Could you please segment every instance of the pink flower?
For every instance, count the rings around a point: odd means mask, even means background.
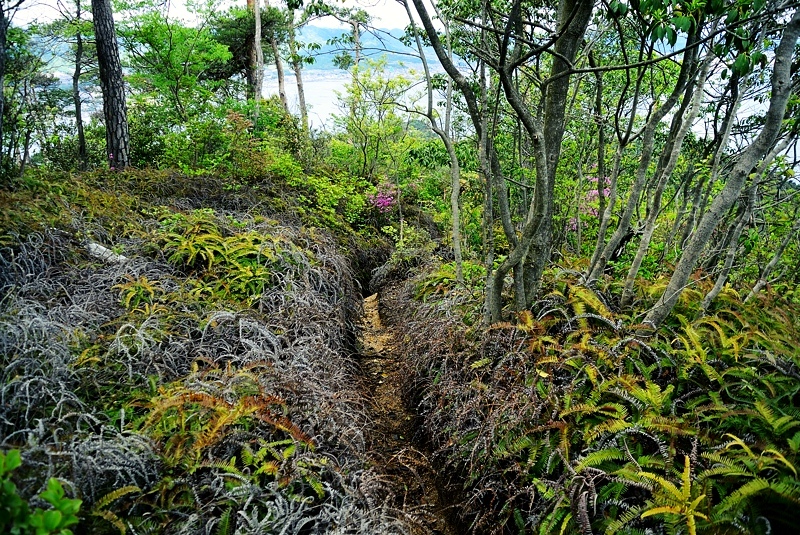
[[[371,194],[367,196],[368,202],[378,209],[381,213],[385,213],[391,210],[396,203],[396,200],[394,191],[390,189],[381,189],[374,195]]]

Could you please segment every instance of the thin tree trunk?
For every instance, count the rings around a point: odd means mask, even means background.
[[[778,264],[783,253],[793,238],[795,238],[800,231],[800,218],[797,218],[792,227],[785,235],[771,259],[761,272],[758,280],[746,297],[744,301],[746,303],[755,297],[769,282],[769,276]]]
[[[491,170],[487,160],[488,132],[488,123],[485,113],[481,118],[478,152],[479,172],[483,178],[484,192],[484,202],[482,226],[484,250],[484,259],[486,271],[484,315],[484,323],[489,324],[494,316],[501,314],[502,304],[499,299],[501,292],[494,292],[494,284],[493,269],[495,257],[494,210]],[[488,93],[486,82],[485,65],[482,61],[480,65],[481,110],[487,110]]]
[[[426,9],[423,0],[412,0],[413,4],[438,59],[447,73],[464,97],[470,118],[475,128],[477,137],[480,141],[479,146],[479,171],[484,177],[486,190],[485,197],[483,232],[484,232],[484,248],[487,270],[487,298],[485,312],[485,320],[490,322],[493,315],[499,315],[502,303],[491,301],[491,296],[495,295],[491,288],[493,279],[491,273],[494,257],[492,202],[491,187],[492,180],[491,176],[492,170],[487,160],[491,157],[486,151],[488,143],[487,124],[470,81],[458,69],[455,65],[447,50],[443,45]],[[484,104],[486,99],[483,69],[483,64],[481,68],[482,97]]]
[[[587,278],[590,281],[599,279],[605,269],[607,263],[629,231],[632,217],[640,203],[640,199],[647,180],[647,172],[653,156],[655,145],[655,136],[658,125],[677,103],[693,70],[696,56],[696,47],[686,48],[678,78],[672,92],[661,107],[655,110],[652,114],[644,129],[642,141],[642,151],[634,182],[629,193],[627,203],[616,229],[597,258]]]
[[[78,167],[82,171],[87,169],[88,158],[84,128],[82,116],[82,103],[79,84],[82,72],[83,52],[83,41],[80,28],[76,32],[75,63],[75,67],[72,79],[72,93],[75,112],[75,117],[78,140]],[[76,2],[77,9],[76,20],[80,22],[81,18],[81,9],[80,2]]]
[[[688,168],[684,175],[685,179],[681,187],[682,195],[682,199],[680,207],[677,212],[675,219],[665,242],[665,246],[659,261],[663,261],[667,251],[672,248],[682,224],[686,220],[690,210],[689,206],[690,196],[690,189],[695,172],[692,162]]]
[[[289,112],[288,100],[287,98],[285,84],[285,74],[277,41],[275,38],[271,38],[270,43],[275,61],[278,83],[278,88],[279,96],[282,106],[288,115]]]
[[[123,78],[110,0],[92,0],[92,8],[100,78],[103,97],[103,107],[106,130],[106,144],[110,168],[123,169],[129,165],[129,146],[130,142],[127,118],[127,112]]]
[[[433,131],[437,134],[444,144],[449,157],[450,163],[451,193],[450,197],[453,247],[457,281],[463,284],[463,263],[461,245],[460,216],[459,200],[460,194],[460,166],[453,142],[449,135],[449,109],[452,104],[451,98],[446,103],[447,109],[445,123],[441,126],[434,115],[433,104],[433,86],[429,67],[420,35],[416,30],[416,25],[413,18],[409,4],[405,1],[404,5],[409,21],[414,32],[417,50],[422,63],[427,92],[427,108],[426,115]],[[448,98],[452,92],[452,80],[448,79]],[[449,34],[446,27],[445,31],[448,39],[448,53],[451,53]]]
[[[297,46],[294,23],[294,9],[289,9],[289,41],[290,63],[295,75],[301,119],[301,125],[304,132],[309,133],[309,128],[308,111],[306,101],[302,73],[302,61],[298,54]]]
[[[262,43],[263,36],[261,23],[260,0],[247,0],[247,9],[253,15],[254,25],[253,39],[248,48],[248,62],[246,71],[247,81],[247,98],[257,102],[262,98],[263,92],[263,83],[264,61]]]
[[[751,192],[748,196],[747,206],[739,218],[733,230],[723,266],[716,279],[713,287],[706,295],[703,300],[700,307],[700,316],[704,316],[713,300],[718,296],[722,289],[732,268],[739,246],[739,239],[745,227],[751,216],[756,197],[757,183],[751,186]]]
[[[750,186],[745,208],[730,236],[724,264],[716,279],[714,287],[708,293],[701,304],[700,315],[705,315],[708,308],[721,291],[732,268],[739,246],[739,239],[755,208],[759,183],[767,169],[778,155],[788,148],[790,138],[787,137],[784,141],[776,145],[763,160],[755,174],[754,183]]]
[[[354,49],[354,63],[356,67],[360,66],[362,51],[360,36],[360,26],[358,21],[353,20],[350,23],[352,27],[352,33]]]
[[[597,151],[597,174],[598,214],[604,214],[607,206],[607,202],[605,190],[606,186],[606,175],[605,154],[606,148],[605,127],[602,114],[603,72],[595,72],[596,86],[594,109],[594,120],[597,127],[598,142]],[[597,67],[594,55],[591,51],[588,56],[589,66],[593,68]],[[580,240],[579,240],[578,254],[581,255]],[[580,221],[578,218],[578,227],[580,230]],[[600,221],[600,228],[604,221]]]
[[[662,153],[656,173],[657,184],[651,200],[648,204],[648,212],[646,216],[643,234],[641,238],[637,252],[626,276],[623,292],[621,298],[621,306],[625,307],[630,305],[633,300],[635,281],[642,263],[648,251],[656,226],[656,222],[661,210],[661,202],[667,182],[676,164],[685,137],[699,112],[704,87],[713,56],[708,56],[700,70],[699,75],[691,77],[696,81],[688,83],[682,106],[673,118],[669,139],[665,148],[666,152]]]
[[[627,146],[631,139],[635,120],[637,116],[636,112],[641,94],[641,88],[646,70],[640,66],[634,83],[633,96],[631,100],[631,110],[624,131],[620,126],[619,122],[628,88],[630,84],[630,75],[626,69],[626,81],[620,96],[617,102],[615,118],[615,130],[617,142],[609,184],[608,204],[601,214],[597,238],[594,250],[586,272],[586,284],[592,284],[593,280],[588,277],[594,270],[604,250],[605,239],[618,198],[618,179],[620,174],[622,157]],[[639,62],[644,58],[647,48],[643,45],[640,49]],[[623,52],[627,62],[627,55],[622,47]]]
[[[699,182],[692,203],[692,208],[689,221],[684,229],[679,246],[682,250],[687,243],[690,236],[694,231],[697,223],[706,209],[715,183],[718,179],[721,170],[720,163],[729,139],[733,126],[736,121],[736,112],[741,102],[741,95],[739,91],[739,76],[734,73],[728,86],[731,92],[731,103],[726,112],[722,125],[722,134],[716,147],[712,160],[710,176],[703,189],[704,180]]]
[[[23,145],[23,149],[22,154],[20,160],[20,168],[19,172],[20,176],[23,176],[28,162],[30,158],[30,148],[32,133],[32,129],[27,129],[25,133]]]
[[[791,76],[792,56],[800,34],[800,9],[797,9],[787,24],[775,53],[774,65],[771,84],[772,94],[762,130],[753,142],[740,157],[729,174],[725,185],[720,193],[714,198],[708,211],[702,218],[685,249],[663,294],[646,315],[645,322],[657,328],[671,312],[684,288],[694,267],[723,214],[728,211],[738,196],[750,172],[756,164],[773,146],[781,128],[789,98],[792,92]]]
[[[685,225],[679,241],[677,245],[680,250],[683,250],[687,242],[689,237],[695,228],[698,217],[701,212],[701,203],[704,191],[703,186],[705,182],[701,179],[696,186],[691,203],[691,208],[688,220]]]
[[[530,305],[538,293],[545,266],[550,262],[553,228],[555,178],[560,157],[563,135],[565,127],[565,109],[571,78],[568,74],[573,67],[572,63],[582,42],[594,8],[594,3],[588,0],[561,0],[558,7],[558,28],[567,27],[554,46],[554,54],[550,80],[544,95],[545,106],[543,127],[545,132],[544,145],[547,160],[546,167],[547,176],[544,190],[536,190],[535,195],[544,197],[542,218],[538,223],[530,248],[526,252],[525,283],[526,305]]]

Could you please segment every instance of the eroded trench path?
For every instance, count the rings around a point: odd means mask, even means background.
[[[373,426],[369,431],[370,443],[369,459],[380,473],[384,474],[394,494],[395,505],[412,525],[413,534],[450,535],[460,535],[460,531],[451,523],[452,512],[436,484],[437,474],[429,459],[429,453],[413,441],[415,415],[408,410],[404,402],[403,387],[409,368],[404,364],[398,335],[381,321],[378,295],[374,294],[364,300],[364,326],[361,341],[362,366],[365,374],[366,394],[369,400]]]

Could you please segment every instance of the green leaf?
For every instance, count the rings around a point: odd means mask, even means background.
[[[733,72],[741,76],[745,75],[748,71],[750,66],[749,59],[746,54],[740,54],[736,59],[732,67]]]
[[[43,491],[40,495],[41,498],[55,507],[64,496],[64,492],[63,488],[58,480],[54,478],[50,478],[48,481],[47,490]]]
[[[667,32],[667,28],[664,25],[660,24],[653,28],[652,37],[653,40],[659,40],[663,39]]]
[[[11,450],[4,456],[0,453],[0,476],[12,471],[21,465],[21,456],[19,450]]]
[[[671,21],[675,27],[684,32],[687,33],[689,32],[691,28],[693,23],[693,19],[689,17],[685,16],[676,16],[671,19]]]
[[[680,515],[682,511],[679,507],[673,506],[661,506],[646,511],[642,513],[641,518],[645,518],[653,515],[660,514],[673,514]]]
[[[48,532],[53,532],[57,530],[60,526],[63,516],[61,512],[57,510],[48,510],[43,512],[42,519],[42,528]]]
[[[674,47],[677,41],[677,32],[672,28],[667,28],[666,31],[667,40],[670,45]]]

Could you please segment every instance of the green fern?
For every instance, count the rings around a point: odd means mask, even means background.
[[[573,468],[576,473],[581,473],[586,467],[596,467],[615,461],[621,461],[626,458],[624,453],[618,448],[611,447],[592,452],[579,459]]]
[[[674,515],[682,518],[686,525],[689,535],[697,535],[697,519],[708,520],[708,516],[698,510],[701,505],[706,499],[706,494],[700,494],[693,482],[691,472],[690,457],[686,456],[680,481],[681,487],[679,488],[671,481],[657,474],[648,472],[640,472],[642,477],[652,480],[656,485],[654,489],[654,499],[642,513],[641,518],[657,515]]]
[[[214,535],[232,535],[234,529],[232,519],[232,513],[233,509],[229,507],[221,514],[215,530]]]

